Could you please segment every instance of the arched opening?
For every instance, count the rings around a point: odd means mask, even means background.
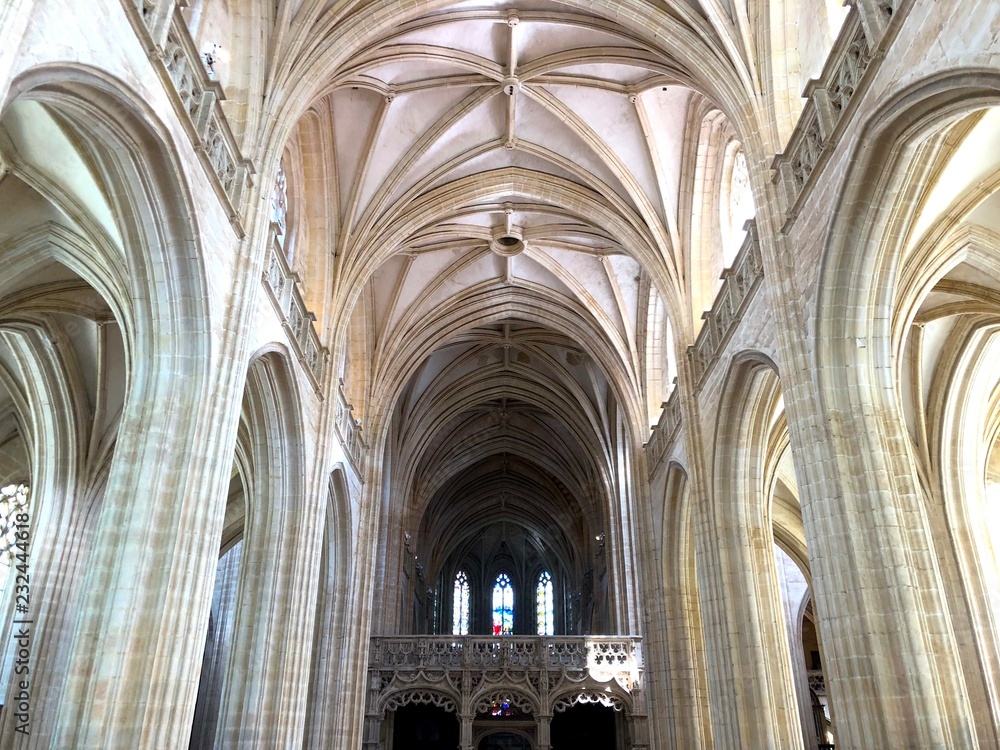
[[[31,468],[32,506],[32,737],[45,744],[72,746],[110,737],[122,745],[134,745],[141,717],[89,721],[94,703],[149,695],[153,662],[191,681],[198,664],[187,658],[195,640],[176,634],[200,619],[200,607],[188,607],[165,623],[161,609],[176,587],[186,588],[191,601],[200,601],[203,530],[199,513],[177,513],[168,498],[181,486],[195,496],[209,493],[219,478],[210,456],[191,456],[181,447],[214,419],[197,411],[208,373],[208,309],[199,242],[195,238],[190,197],[176,153],[159,120],[116,80],[85,66],[51,65],[25,71],[10,83],[11,98],[1,107],[0,254],[5,272],[0,287],[0,420],[9,419],[11,405]],[[130,644],[140,631],[145,647],[139,655],[126,646],[112,652],[100,680],[91,666],[103,638]],[[147,540],[154,536],[172,550],[170,557],[151,552]],[[14,736],[15,711],[4,711],[2,732]],[[107,608],[130,613],[128,618],[105,617]],[[164,741],[182,743],[180,733],[166,732]],[[177,377],[160,378],[161,367]],[[131,669],[121,667],[127,652]]]
[[[602,518],[606,512],[589,487],[600,481],[588,425],[565,409],[580,397],[575,373],[557,362],[582,358],[579,349],[555,332],[516,320],[472,330],[457,343],[432,356],[411,380],[404,398],[414,424],[406,428],[407,433],[422,438],[406,469],[420,479],[409,508],[400,508],[399,575],[406,619],[400,619],[401,631],[451,633],[456,621],[455,575],[462,570],[468,578],[470,595],[469,634],[536,634],[538,575],[544,570],[551,580],[551,611],[547,617],[554,635],[611,632],[608,590],[611,572]],[[436,434],[421,434],[419,424],[434,419]],[[534,361],[541,370],[526,366]]]
[[[478,746],[478,750],[535,750],[530,739],[524,735],[508,731],[498,731],[487,735],[480,740]]]
[[[984,430],[980,421],[996,379],[977,377],[977,361],[987,346],[990,310],[978,290],[996,285],[995,250],[978,256],[976,239],[991,220],[998,163],[988,144],[996,137],[997,113],[983,106],[996,103],[996,81],[986,74],[958,84],[949,74],[942,74],[904,89],[874,120],[858,148],[866,156],[853,165],[838,205],[854,205],[833,222],[821,277],[817,323],[817,369],[824,412],[842,414],[842,422],[832,434],[833,454],[845,449],[865,466],[863,471],[838,458],[833,478],[846,506],[870,519],[854,534],[854,555],[840,558],[836,586],[816,586],[819,606],[860,612],[857,621],[836,621],[829,643],[842,643],[861,632],[878,634],[866,642],[871,663],[886,663],[898,677],[858,672],[856,656],[828,649],[825,660],[835,700],[840,670],[851,674],[850,711],[889,736],[919,744],[964,742],[973,734],[986,743],[996,741],[998,643],[982,575],[992,569],[976,559],[984,547],[975,538],[986,523],[968,523],[982,491]],[[896,629],[880,630],[872,624],[892,617],[889,597],[904,594],[906,610],[918,613]],[[900,714],[884,711],[890,704],[921,718],[913,723],[891,721]],[[927,666],[913,673],[897,667],[912,658]],[[826,557],[830,534],[816,540],[818,557]],[[826,528],[847,528],[846,519],[837,513]],[[851,729],[838,728],[838,740],[857,743],[861,736],[840,736]],[[857,700],[861,684],[875,699]],[[931,188],[920,175],[937,175]]]
[[[536,630],[538,635],[554,635],[555,605],[554,587],[551,574],[547,571],[543,571],[538,577],[536,585],[536,595],[535,599],[536,609]]]
[[[691,493],[685,469],[675,462],[667,468],[664,485],[661,574],[664,586],[662,608],[663,625],[648,630],[647,642],[650,658],[663,658],[670,668],[661,685],[651,684],[651,690],[660,690],[667,710],[651,718],[651,729],[678,747],[705,747],[711,736],[711,727],[706,647],[697,570],[695,530],[691,505]],[[665,651],[667,656],[658,656]]]
[[[469,635],[471,593],[468,575],[461,569],[455,576],[453,595],[452,620],[453,624],[452,631],[453,635]]]
[[[826,678],[823,670],[817,612],[811,587],[811,573],[797,479],[790,448],[783,396],[776,401],[767,439],[769,457],[765,483],[769,488],[774,550],[780,595],[783,608],[792,677],[798,702],[798,711],[804,746],[808,748],[823,748],[834,745],[833,716],[826,689]],[[811,634],[807,643],[806,633]]]
[[[216,571],[207,631],[189,747],[190,750],[215,748],[224,685],[232,644],[246,517],[246,483],[241,472],[241,466],[236,464],[227,494],[226,517]],[[243,465],[242,471],[248,470],[249,466]]]
[[[992,697],[1000,687],[1000,676],[991,664],[1000,653],[1000,637],[991,610],[995,610],[1000,581],[992,530],[988,477],[995,432],[1000,377],[994,365],[1000,355],[1000,277],[993,217],[999,194],[995,188],[1000,162],[983,151],[1000,135],[1000,108],[978,109],[944,123],[939,133],[929,136],[917,158],[941,171],[941,181],[905,218],[910,234],[900,250],[891,350],[899,357],[894,374],[894,395],[921,494],[926,504],[952,620],[963,654],[963,670],[975,658],[987,666],[983,671],[967,669],[976,713],[1000,711]],[[976,159],[979,178],[969,179],[959,165]]]
[[[459,745],[459,724],[454,712],[435,705],[423,703],[414,703],[397,708],[391,712],[392,743],[388,750],[452,750]]]
[[[505,571],[496,576],[492,591],[492,635],[511,635],[514,631],[514,587],[510,577]]]
[[[349,589],[348,582],[353,568],[352,509],[351,497],[352,493],[343,465],[338,465],[331,473],[328,486],[328,499],[322,545],[320,584],[321,588],[317,597],[309,697],[306,721],[306,748],[323,748],[336,731],[336,724],[343,714],[339,709],[346,684],[350,684],[352,677],[345,654],[344,633],[348,626]]]
[[[628,746],[620,741],[624,740],[621,713],[610,706],[599,703],[578,702],[553,715],[551,730],[551,750],[565,750],[586,747],[596,750],[617,750]]]
[[[281,685],[267,677],[273,669],[285,670],[308,687],[311,663],[308,651],[273,642],[272,629],[280,626],[287,633],[303,632],[316,613],[297,605],[289,589],[304,552],[292,544],[305,533],[304,524],[290,522],[301,509],[303,462],[296,391],[284,353],[274,350],[261,352],[249,366],[236,442],[235,463],[227,505],[227,515],[220,546],[222,554],[216,572],[216,586],[195,716],[190,745],[192,750],[236,742],[248,733],[263,738],[281,730],[267,722],[263,706],[289,700]]]
[[[798,515],[797,507],[781,514],[773,498],[780,460],[788,444],[783,437],[783,397],[776,369],[770,360],[756,352],[745,352],[733,359],[717,419],[713,474],[713,507],[696,509],[701,530],[696,541],[703,617],[707,641],[717,643],[707,654],[715,739],[750,746],[797,745],[813,737],[811,710],[803,720],[801,694],[796,692],[787,623],[795,619],[782,604],[781,585],[774,547],[777,523],[790,538],[797,537],[804,553],[802,522],[788,523]],[[761,705],[771,706],[766,717],[750,719]],[[795,486],[794,472],[782,482]]]

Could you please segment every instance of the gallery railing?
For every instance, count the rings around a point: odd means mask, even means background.
[[[169,83],[167,87],[177,114],[188,133],[232,224],[241,238],[245,232],[238,212],[244,189],[250,184],[254,170],[250,161],[242,157],[221,104],[225,97],[221,84],[211,78],[191,36],[181,12],[184,2],[176,0],[126,0],[125,4],[142,41],[160,75]]]
[[[348,403],[344,390],[344,385],[342,380],[337,389],[337,401],[335,407],[335,427],[344,449],[355,470],[360,472],[364,454],[367,449],[361,422],[353,416],[353,406]]]
[[[786,198],[786,226],[796,218],[814,175],[820,170],[839,139],[860,99],[860,94],[869,84],[901,22],[902,15],[913,0],[852,0],[851,7],[819,77],[808,82],[803,94],[807,101],[784,152],[777,154],[773,162],[774,180],[783,190]]]
[[[662,410],[658,422],[654,427],[646,446],[648,471],[650,476],[654,474],[662,462],[667,451],[678,434],[681,423],[681,414],[678,390],[676,384],[667,401],[662,404]]]
[[[744,242],[732,266],[722,273],[723,284],[715,299],[712,308],[703,314],[704,323],[694,345],[688,348],[687,355],[697,387],[701,387],[743,315],[748,304],[764,275],[763,266],[755,222],[749,220]]]
[[[640,638],[614,636],[501,636],[497,637],[477,636],[377,636],[372,638],[369,665],[373,669],[399,671],[418,671],[424,669],[469,669],[548,670],[578,672],[590,670],[631,679],[639,667],[638,655]]]
[[[283,328],[299,361],[303,366],[315,389],[319,391],[322,383],[324,366],[329,357],[328,350],[323,347],[315,326],[315,316],[307,310],[306,305],[298,286],[298,277],[289,267],[284,250],[278,238],[276,228],[272,226],[267,262],[263,272],[264,285],[279,317]]]

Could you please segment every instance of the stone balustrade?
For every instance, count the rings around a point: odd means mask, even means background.
[[[344,450],[356,471],[360,471],[364,455],[368,447],[365,440],[361,422],[353,416],[353,406],[348,403],[344,389],[344,384],[341,379],[337,392],[337,401],[335,405],[335,427]]]
[[[647,464],[650,477],[656,472],[677,435],[681,424],[681,412],[678,391],[676,384],[667,401],[663,403],[660,417],[651,434],[646,444]]]
[[[319,392],[323,379],[324,366],[329,357],[328,351],[322,344],[315,327],[315,316],[307,310],[297,283],[299,277],[289,268],[284,251],[272,226],[267,262],[263,274],[263,282],[297,358],[303,366],[315,389]]]
[[[369,655],[369,667],[376,670],[415,671],[426,669],[487,669],[528,670],[532,669],[583,672],[590,670],[633,678],[639,667],[639,638],[611,636],[377,636],[372,639]]]
[[[432,704],[456,713],[462,724],[462,749],[477,747],[477,726],[489,721],[489,709],[503,703],[514,707],[530,722],[537,722],[538,747],[548,749],[548,725],[553,715],[579,703],[599,703],[624,712],[633,729],[633,737],[645,737],[646,710],[642,689],[641,639],[617,636],[376,636],[370,640],[366,750],[379,747],[380,728],[387,712],[411,703]],[[646,749],[646,743],[636,741],[632,747]]]
[[[807,101],[784,152],[777,154],[773,160],[774,181],[782,190],[786,203],[786,227],[795,220],[815,173],[820,170],[839,139],[863,90],[870,82],[887,46],[899,25],[905,0],[853,0],[850,11],[841,29],[819,77],[808,82],[803,95]]]
[[[694,345],[688,347],[687,354],[698,389],[702,386],[706,377],[713,367],[764,275],[763,266],[755,223],[751,220],[747,224],[746,238],[732,266],[722,273],[723,285],[718,293],[711,309],[703,314],[704,323]]]
[[[496,731],[497,724],[490,724],[491,711],[502,705],[512,707],[518,712],[514,721],[518,727],[532,726],[539,749],[549,750],[549,724],[553,715],[580,703],[598,703],[625,712],[634,738],[646,738],[646,712],[642,689],[641,639],[615,636],[374,636],[368,658],[368,708],[366,713],[365,750],[380,747],[380,728],[387,712],[412,703],[428,703],[456,713],[462,725],[460,748],[472,750],[489,731]],[[632,747],[646,750],[645,742],[637,739]]]
[[[221,104],[225,97],[221,84],[210,77],[181,14],[182,0],[131,0],[125,7],[135,10],[133,22],[143,43],[171,93],[175,109],[188,132],[230,220],[240,237],[245,235],[239,210],[244,191],[250,184],[254,170],[250,161],[242,157]]]

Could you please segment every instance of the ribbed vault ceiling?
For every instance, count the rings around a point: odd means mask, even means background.
[[[301,127],[302,151],[333,156],[314,172],[323,179],[342,268],[338,289],[357,303],[351,335],[351,399],[363,417],[379,385],[394,383],[383,396],[395,396],[407,376],[399,358],[421,360],[462,327],[458,319],[415,352],[403,350],[460,302],[471,319],[497,289],[531,293],[581,320],[614,355],[612,378],[633,405],[642,403],[641,320],[650,294],[663,294],[669,309],[682,309],[684,267],[678,220],[684,157],[698,140],[690,123],[703,116],[704,98],[689,88],[686,68],[611,20],[550,2],[525,5],[461,3],[400,24],[353,57],[330,82],[329,91],[305,118]],[[509,254],[496,240],[505,235],[517,243]],[[307,165],[306,184],[315,176]]]
[[[375,433],[391,422],[381,405],[394,404],[389,441],[395,484],[406,498],[406,518],[441,559],[507,520],[571,565],[574,553],[606,525],[620,424],[645,427],[642,353],[647,307],[657,293],[681,310],[684,272],[679,221],[684,158],[691,159],[707,100],[693,89],[691,68],[613,20],[556,3],[455,3],[389,28],[343,65],[299,126],[306,184],[325,186],[324,208],[342,264],[338,288],[353,303],[345,377],[350,400]],[[706,34],[701,7],[680,3],[670,7],[679,38]]]
[[[690,223],[692,170],[702,120],[714,107],[704,95],[709,77],[721,88],[744,87],[749,79],[725,58],[738,53],[740,20],[728,3],[671,3],[650,12],[672,33],[658,35],[611,4],[532,2],[427,3],[430,12],[367,27],[351,40],[365,39],[325,83],[297,130],[311,232],[323,227],[337,256],[334,297],[354,312],[341,330],[348,340],[344,377],[349,399],[375,440],[385,434],[392,461],[394,495],[403,498],[402,528],[420,529],[419,547],[441,561],[484,539],[506,539],[506,524],[581,574],[593,539],[609,524],[622,431],[641,441],[647,428],[643,355],[650,302],[660,295],[656,310],[685,311],[684,220]],[[367,11],[341,18],[341,34]],[[690,331],[694,324],[685,315],[673,328]],[[712,77],[713,65],[728,70]]]
[[[511,320],[469,330],[443,345],[412,375],[397,404],[392,453],[402,460],[396,475],[411,478],[407,513],[420,534],[434,576],[444,562],[482,545],[485,537],[499,541],[516,537],[526,539],[561,562],[565,569],[582,570],[580,549],[592,530],[602,528],[602,487],[613,449],[607,415],[614,398],[605,374],[579,345],[560,333],[523,321]]]
[[[641,266],[673,310],[684,309],[681,209],[683,159],[692,157],[706,100],[693,89],[692,61],[682,62],[607,17],[585,14],[565,4],[460,3],[396,25],[369,43],[339,69],[301,125],[303,151],[333,156],[305,179],[322,178],[327,191],[324,207],[343,267],[338,290],[352,303],[368,281],[374,283],[376,337],[456,291],[492,280],[540,285],[595,312],[605,333],[635,351],[637,266]],[[490,252],[491,241],[504,233],[524,241],[524,250],[511,259]],[[691,7],[681,3],[675,19],[678,38],[687,38],[700,23]]]

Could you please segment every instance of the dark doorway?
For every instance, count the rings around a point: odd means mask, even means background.
[[[574,705],[564,712],[556,713],[551,721],[551,750],[579,750],[583,748],[590,750],[616,750],[616,712],[611,708],[595,704]]]
[[[393,750],[455,750],[459,743],[459,723],[456,715],[436,706],[419,704],[403,706],[395,711],[393,725]]]
[[[481,740],[477,750],[532,750],[531,742],[523,736],[510,732],[497,732],[489,735]]]

